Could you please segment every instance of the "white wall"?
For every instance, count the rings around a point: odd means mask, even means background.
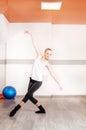
[[[0,45],[6,42],[8,37],[8,24],[9,24],[7,20],[3,14],[0,14]]]
[[[63,91],[61,92],[59,91],[58,86],[52,79],[49,75],[48,77],[48,73],[49,72],[45,71],[45,80],[42,86],[35,94],[38,95],[61,95],[59,94],[66,95],[85,95],[86,93],[86,62],[85,64],[86,56],[86,44],[85,46],[86,40],[86,36],[85,38],[86,30],[86,25],[53,25],[50,23],[13,23],[9,24],[9,39],[7,45],[7,58],[9,62],[9,64],[7,64],[7,76],[6,74],[7,79],[6,83],[10,85],[10,84],[16,87],[17,91],[17,94],[20,95],[25,94],[28,84],[28,77],[29,77],[32,65],[28,63],[31,59],[35,59],[35,52],[31,43],[30,37],[27,38],[27,36],[23,34],[23,30],[28,30],[32,33],[35,40],[41,51],[43,51],[46,47],[50,47],[53,49],[53,53],[52,60],[53,58],[55,64],[52,65],[53,68],[59,81],[63,87]],[[62,64],[59,63],[63,62],[62,63]]]
[[[39,47],[40,51],[43,51],[47,47],[49,47],[53,49],[53,54],[51,58],[53,60],[51,61],[53,69],[55,72],[59,82],[60,82],[63,87],[63,91],[61,93],[58,86],[52,79],[48,73],[47,69],[44,72],[44,82],[41,87],[35,94],[36,95],[85,95],[86,93],[86,36],[85,38],[86,30],[86,25],[59,25],[48,23],[8,23],[8,22],[5,17],[1,14],[0,15],[0,91],[2,90],[5,85],[11,85],[15,87],[17,91],[17,95],[24,95],[27,90],[29,79],[30,74],[32,66],[32,64],[36,56],[35,51],[34,51],[30,37],[24,34],[24,30],[29,30],[32,34],[35,41]],[[7,64],[4,63],[5,59],[7,59]]]
[[[5,85],[5,63],[4,65],[5,61],[5,45],[7,41],[8,33],[8,22],[6,18],[5,18],[3,14],[0,14],[0,93]]]
[[[52,34],[53,44],[55,47],[55,52],[54,59],[57,59],[57,55],[59,60],[60,59],[64,60],[62,59],[81,60],[86,60],[86,25],[53,25],[52,30]]]

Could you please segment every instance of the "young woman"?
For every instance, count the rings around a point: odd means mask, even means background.
[[[36,44],[34,43],[32,35],[27,31],[26,31],[23,33],[30,35],[32,40],[33,45],[35,49],[37,56],[37,57],[33,65],[32,71],[28,87],[28,90],[26,94],[20,103],[11,111],[9,115],[10,117],[14,116],[19,109],[28,101],[28,99],[40,109],[34,113],[41,114],[42,112],[42,114],[46,113],[46,112],[42,105],[38,102],[38,100],[33,97],[34,92],[38,89],[39,89],[42,84],[43,81],[42,76],[43,71],[46,66],[50,74],[57,84],[59,85],[61,91],[61,89],[62,89],[53,72],[51,68],[51,66],[48,61],[52,54],[52,50],[50,48],[46,48],[43,55],[42,56]]]

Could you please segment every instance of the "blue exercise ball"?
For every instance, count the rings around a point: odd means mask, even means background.
[[[2,92],[4,97],[7,99],[13,99],[16,95],[16,89],[12,86],[6,86],[3,90]]]

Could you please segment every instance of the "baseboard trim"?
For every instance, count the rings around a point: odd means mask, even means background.
[[[76,97],[74,98],[82,97],[86,97],[86,95],[52,95],[46,96],[48,95],[45,96],[41,95],[43,96],[39,95],[34,95],[34,97],[43,98],[67,98],[65,97],[70,98]],[[23,97],[25,95],[18,95],[15,97]]]

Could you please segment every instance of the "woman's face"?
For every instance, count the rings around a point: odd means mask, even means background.
[[[44,58],[47,60],[49,60],[52,54],[52,51],[50,50],[48,50],[44,52]]]

